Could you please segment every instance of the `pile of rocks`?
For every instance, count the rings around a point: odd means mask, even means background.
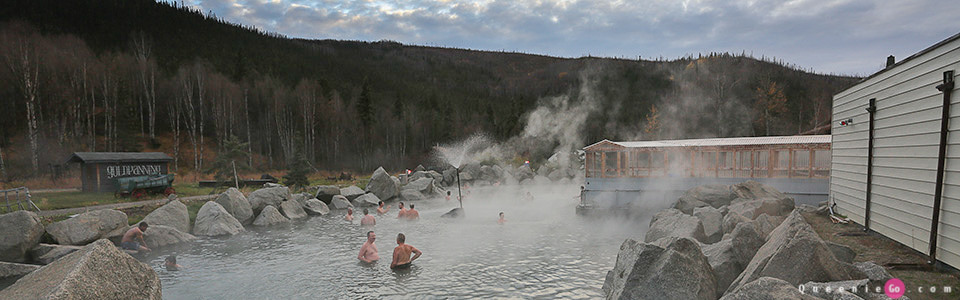
[[[859,294],[834,295],[801,293],[798,286],[865,286],[869,280],[879,281],[890,276],[881,267],[869,263],[851,264],[856,254],[847,247],[823,241],[795,207],[793,199],[768,186],[752,181],[739,184],[701,186],[688,190],[671,208],[660,211],[653,217],[643,243],[628,238],[622,245],[614,268],[607,273],[603,288],[607,299],[819,299],[882,299],[861,288]]]

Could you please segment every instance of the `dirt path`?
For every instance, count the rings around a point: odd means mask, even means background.
[[[142,201],[108,204],[83,207],[61,209],[41,211],[38,215],[44,217],[82,213],[87,211],[91,211],[105,209],[123,209],[142,206],[153,205],[157,205],[165,203],[167,199],[162,197],[161,199],[147,200]],[[179,197],[178,199],[183,202],[197,201],[201,200],[214,199],[219,195],[200,195],[198,196]]]

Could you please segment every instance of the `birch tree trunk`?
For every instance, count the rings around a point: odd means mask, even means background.
[[[34,175],[39,174],[38,108],[39,94],[39,56],[35,45],[27,37],[21,37],[11,38],[5,35],[2,40],[5,43],[16,43],[4,55],[7,66],[16,81],[17,86],[25,100],[28,138],[30,146],[32,170]]]

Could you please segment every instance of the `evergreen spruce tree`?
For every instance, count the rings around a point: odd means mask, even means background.
[[[236,136],[231,135],[224,139],[223,143],[220,147],[217,157],[206,170],[206,174],[214,173],[214,177],[218,184],[228,182],[232,183],[234,179],[234,164],[236,164],[236,171],[237,173],[251,169],[247,164],[247,143],[241,143]]]
[[[283,178],[285,185],[298,190],[301,190],[309,185],[308,175],[310,174],[311,170],[309,163],[301,151],[298,151],[294,162],[288,169],[288,173]]]

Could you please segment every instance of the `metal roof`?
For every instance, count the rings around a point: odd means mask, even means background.
[[[799,136],[778,136],[756,137],[717,138],[699,139],[667,140],[645,141],[631,141],[617,142],[605,140],[586,147],[584,148],[590,148],[605,141],[620,146],[630,148],[652,148],[675,147],[698,147],[721,146],[765,145],[792,144],[827,144],[831,143],[832,139],[831,135],[803,135]]]
[[[173,158],[162,152],[74,152],[66,162],[98,163],[127,162],[168,162],[173,160]]]

